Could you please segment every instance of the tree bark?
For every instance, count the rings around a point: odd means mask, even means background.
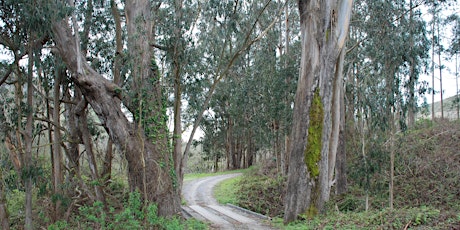
[[[228,117],[226,137],[226,147],[227,165],[227,169],[233,170],[234,169],[235,169],[234,145],[233,132],[233,123],[232,119],[229,114],[229,116]]]
[[[290,152],[289,148],[290,144],[289,139],[290,141],[290,135],[288,131],[288,120],[286,115],[286,119],[284,119],[284,125],[282,126],[284,129],[284,150],[282,158],[282,162],[284,162],[284,165],[282,169],[282,174],[287,177],[289,165],[289,156]],[[289,12],[289,4],[286,4],[285,9],[285,52],[284,57],[285,55],[285,60],[284,67],[287,72],[290,60],[289,52],[290,44],[290,35]],[[291,100],[290,99],[290,91],[291,77],[290,73],[287,73],[285,81],[287,89],[285,95],[285,110],[286,110],[285,114],[289,114]]]
[[[295,100],[292,129],[292,137],[287,189],[284,220],[285,223],[295,220],[300,213],[314,214],[322,210],[325,202],[329,199],[330,190],[329,175],[329,140],[332,134],[331,108],[332,104],[332,85],[336,69],[337,60],[344,45],[348,32],[352,0],[332,1],[302,1],[298,2],[300,14],[302,56],[300,75]],[[318,167],[319,174],[315,176],[315,169],[307,167],[307,159],[306,149],[311,148],[313,143],[307,143],[309,128],[313,125],[323,127],[320,139],[320,161],[312,163]],[[310,116],[313,100],[318,96],[324,112],[322,117]]]
[[[88,128],[88,123],[87,110],[86,105],[81,111],[77,111],[77,117],[79,121],[79,127],[81,134],[81,138],[84,145],[90,171],[91,177],[94,183],[94,190],[96,195],[96,199],[101,202],[105,205],[105,198],[101,184],[99,183],[100,177],[98,172],[97,165],[91,139],[91,135]],[[87,102],[81,102],[86,103]],[[84,100],[86,99],[81,99]]]
[[[431,111],[432,121],[434,121],[436,117],[434,104],[435,92],[435,49],[435,32],[436,15],[435,11],[433,11],[432,28],[432,53],[431,57],[432,61],[431,71],[432,79],[432,96]]]
[[[332,111],[332,127],[330,141],[330,146],[328,163],[329,181],[330,186],[332,186],[334,178],[338,147],[339,147],[339,138],[341,123],[343,122],[341,119],[341,102],[343,99],[342,91],[343,93],[343,64],[346,50],[343,48],[337,61],[336,66],[335,74],[333,84],[333,88]]]
[[[114,59],[113,76],[113,83],[120,87],[121,79],[121,74],[122,56],[123,49],[122,36],[121,17],[115,2],[114,0],[111,0],[110,5],[111,3],[111,12],[114,19],[115,27],[116,50]],[[109,137],[107,141],[106,153],[104,157],[103,171],[101,176],[105,180],[104,184],[107,184],[111,179],[112,166],[113,152],[113,142]]]
[[[408,99],[408,126],[411,127],[415,124],[415,115],[417,107],[417,104],[415,100],[415,87],[416,77],[415,70],[416,66],[415,61],[413,55],[409,55],[410,73],[408,85],[409,96]],[[409,26],[410,32],[409,39],[410,39],[409,43],[409,47],[411,54],[414,47],[414,37],[413,39],[414,33],[413,27],[414,22],[413,17],[413,4],[412,0],[410,0],[409,5],[410,9]]]
[[[182,65],[181,60],[183,60],[183,50],[184,48],[182,44],[182,26],[183,14],[182,10],[183,4],[183,0],[174,0],[175,18],[175,25],[174,32],[175,44],[173,50],[173,65],[174,87],[174,119],[173,142],[173,154],[175,167],[175,171],[177,176],[178,183],[178,187],[177,191],[180,193],[182,187],[183,175],[183,167],[187,158],[183,158],[182,149],[182,126],[181,111],[182,87],[181,83],[182,71]]]
[[[455,53],[455,71],[456,89],[456,95],[455,93],[456,100],[455,98],[456,104],[457,120],[459,120],[460,118],[460,106],[459,89],[459,85],[458,80],[459,76],[459,72],[458,70],[459,64],[458,59],[459,51],[458,49]],[[460,27],[460,19],[457,19],[456,21],[456,25],[454,26],[455,30],[454,32],[455,36],[455,40],[460,41],[460,37],[459,36],[460,32],[458,31]],[[459,43],[457,41],[457,46]]]
[[[346,158],[347,160],[346,153],[346,139],[345,132],[346,124],[345,126],[346,121],[345,102],[344,98],[345,92],[345,88],[342,87],[340,88],[342,97],[340,99],[340,117],[339,134],[339,138],[337,150],[337,157],[335,169],[336,173],[335,177],[336,179],[336,194],[338,195],[343,194],[347,192],[347,166],[346,168],[347,163]]]
[[[1,229],[5,230],[9,230],[10,228],[9,220],[9,216],[6,204],[7,204],[6,196],[5,191],[3,184],[3,168],[0,168],[0,181],[2,181],[2,183],[0,183],[0,225]],[[0,109],[2,113],[1,115],[3,114],[3,110]],[[1,126],[1,122],[0,124],[0,128],[4,129]]]
[[[66,154],[68,161],[69,177],[71,180],[75,177],[80,177],[80,166],[79,161],[80,155],[79,144],[82,142],[80,137],[79,130],[78,121],[75,111],[76,105],[69,103],[65,103],[65,114],[67,118],[66,120],[69,133],[69,143],[66,148]],[[70,93],[68,88],[64,92],[64,97],[67,101],[71,101],[72,99],[71,93]],[[81,92],[77,89],[74,94],[75,94],[74,98],[81,98]]]
[[[52,153],[53,165],[53,179],[54,193],[57,195],[62,195],[61,187],[63,178],[62,171],[62,159],[61,142],[62,140],[60,126],[60,90],[61,80],[64,76],[62,67],[57,69],[54,80],[54,87],[53,98],[54,102],[53,109],[53,120],[56,126],[53,128],[54,132],[53,141],[53,149]],[[54,220],[56,221],[60,219],[61,213],[60,209],[61,207],[61,201],[57,198],[54,208]]]
[[[103,168],[101,176],[102,180],[103,178],[104,184],[105,186],[109,184],[111,181],[112,166],[113,152],[113,143],[111,139],[109,138],[108,138],[106,147],[106,151],[104,157]]]
[[[438,50],[438,55],[439,73],[440,91],[440,96],[441,114],[441,119],[444,119],[444,107],[443,92],[442,73],[443,65],[442,67],[441,56],[441,51],[442,53],[440,42],[440,25],[438,25],[437,28],[437,34],[438,42],[437,40]]]
[[[23,136],[24,144],[25,142],[24,165],[23,174],[26,173],[26,175],[23,175],[24,180],[25,192],[25,223],[24,227],[26,230],[33,229],[33,199],[32,192],[33,187],[32,176],[33,170],[32,153],[33,131],[33,93],[34,89],[33,82],[33,67],[34,63],[33,46],[34,36],[29,35],[29,43],[30,41],[28,52],[28,63],[27,86],[27,101],[26,103],[28,108],[26,118],[26,124]]]

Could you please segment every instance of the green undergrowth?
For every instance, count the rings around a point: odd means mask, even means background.
[[[389,229],[450,229],[460,222],[460,216],[448,215],[440,212],[440,210],[430,207],[423,206],[421,207],[405,208],[389,210],[391,209],[374,210],[358,212],[340,212],[334,211],[314,217],[313,219],[297,221],[284,226],[281,218],[277,218],[274,222],[280,228],[289,230],[304,229]]]
[[[278,216],[282,214],[284,210],[284,192],[283,194],[285,180],[282,176],[272,176],[262,173],[261,170],[256,169],[243,176],[239,184],[237,192],[238,196],[238,205],[244,208],[272,217]]]
[[[275,164],[272,162],[270,163],[261,164],[265,167],[258,166],[252,167],[244,172],[243,176],[222,182],[217,188],[216,197],[221,203],[230,203],[250,210],[258,213],[273,217],[280,215],[284,209],[283,206],[283,192],[285,180],[284,178],[278,175]]]
[[[91,205],[85,205],[78,208],[78,213],[72,217],[69,221],[59,221],[48,226],[48,230],[79,229],[102,229],[106,230],[131,229],[154,229],[158,230],[162,229],[169,230],[180,230],[187,229],[191,230],[198,229],[209,229],[205,223],[193,219],[185,220],[179,217],[166,218],[158,216],[158,210],[155,204],[148,205],[147,207],[143,207],[142,201],[140,193],[135,192],[129,194],[129,198],[121,209],[116,209],[112,207],[104,208],[104,205],[100,202],[96,202]]]
[[[216,185],[214,189],[214,196],[218,202],[222,204],[226,204],[229,203],[234,205],[238,205],[238,197],[237,192],[235,189],[241,181],[242,177],[235,177],[223,181]]]

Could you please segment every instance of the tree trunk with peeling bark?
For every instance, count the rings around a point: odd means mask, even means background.
[[[342,68],[337,68],[342,60],[339,56],[344,46],[348,32],[349,22],[351,16],[352,0],[339,0],[313,1],[299,0],[298,4],[299,8],[301,24],[301,40],[302,51],[300,75],[296,94],[293,115],[292,138],[290,150],[290,158],[284,220],[285,223],[295,220],[299,214],[314,215],[323,209],[325,202],[329,199],[331,186],[330,179],[330,139],[334,132],[339,132],[338,128],[332,128],[332,121],[333,85],[336,74]]]
[[[345,110],[345,102],[344,100],[345,88],[340,88],[342,96],[340,99],[340,117],[339,132],[337,152],[335,170],[335,178],[336,194],[338,195],[346,193],[347,189],[347,174],[346,167],[347,161],[346,163],[347,156],[346,158],[345,126],[346,119]]]
[[[79,49],[78,37],[74,37],[69,26],[66,21],[54,22],[53,27],[53,38],[56,44],[58,52],[72,73],[71,79],[81,90],[85,98],[99,118],[103,126],[119,150],[124,153],[128,162],[128,178],[131,191],[140,191],[143,195],[145,201],[154,202],[158,205],[158,213],[162,216],[171,216],[180,212],[180,198],[176,190],[176,180],[175,175],[171,173],[174,169],[172,164],[171,153],[168,149],[167,128],[166,128],[164,108],[159,75],[155,68],[152,48],[149,43],[153,41],[153,20],[150,1],[143,0],[127,1],[125,5],[128,34],[128,46],[132,66],[130,90],[134,95],[127,96],[125,105],[134,115],[134,122],[128,121],[120,106],[121,102],[120,88],[116,85],[99,74],[86,63]]]

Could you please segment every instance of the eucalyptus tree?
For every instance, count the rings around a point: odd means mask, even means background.
[[[300,16],[302,45],[302,57],[300,65],[300,74],[298,82],[293,114],[292,137],[287,190],[285,208],[284,221],[289,222],[295,220],[299,214],[307,212],[313,214],[322,210],[330,195],[331,182],[329,176],[330,165],[329,158],[331,136],[339,130],[332,128],[332,101],[334,92],[332,87],[337,71],[341,69],[335,67],[340,65],[340,55],[344,50],[350,20],[353,1],[349,0],[341,1],[299,1],[298,4]]]
[[[427,65],[429,42],[427,38],[426,24],[420,11],[420,6],[425,3],[421,1],[356,1],[356,7],[351,26],[350,50],[347,56],[347,61],[350,71],[347,75],[348,120],[354,127],[347,127],[358,136],[363,137],[359,141],[360,148],[354,149],[355,157],[360,156],[359,166],[351,169],[351,174],[355,176],[359,174],[360,184],[364,186],[367,195],[372,188],[369,174],[380,175],[372,171],[389,170],[390,178],[382,178],[390,184],[389,198],[389,205],[392,206],[392,186],[394,178],[393,164],[396,151],[392,144],[396,133],[404,130],[414,122],[418,96],[423,94],[426,90],[426,84],[419,81],[419,76]],[[379,189],[386,189],[381,178],[373,185]]]
[[[431,29],[431,41],[432,45],[431,50],[432,51],[431,55],[432,65],[431,63],[432,86],[432,119],[434,120],[436,115],[434,110],[435,86],[435,70],[437,66],[439,72],[439,76],[440,92],[441,114],[441,118],[444,118],[444,109],[443,86],[442,79],[443,69],[447,68],[442,63],[442,54],[447,51],[444,47],[444,33],[441,33],[445,25],[445,22],[449,20],[447,18],[443,18],[442,11],[451,6],[456,1],[448,0],[443,0],[439,1],[426,1],[426,5],[430,8],[428,10],[432,17],[430,21]],[[436,57],[437,55],[437,64],[436,61]]]
[[[209,1],[200,5],[201,12],[198,20],[199,22],[197,28],[200,32],[197,36],[195,47],[198,53],[202,55],[199,61],[193,64],[196,69],[195,77],[189,80],[190,84],[186,89],[185,94],[189,99],[189,114],[192,114],[194,122],[192,130],[192,134],[187,144],[183,157],[185,159],[192,143],[192,138],[202,119],[205,113],[212,111],[212,109],[208,110],[211,103],[212,96],[220,86],[220,83],[232,82],[234,79],[242,76],[239,71],[244,63],[243,59],[254,44],[263,38],[275,24],[280,13],[280,9],[272,0],[266,1]],[[227,149],[234,149],[233,142],[227,142]],[[233,125],[232,120],[229,120],[229,124]],[[228,134],[230,136],[232,130],[230,129]],[[270,18],[265,21],[262,18]],[[277,18],[272,16],[277,14]],[[234,65],[239,65],[239,67],[234,67]]]
[[[265,38],[250,46],[234,61],[227,76],[217,87],[216,94],[210,102],[210,106],[214,116],[208,116],[206,124],[210,127],[216,127],[212,123],[221,124],[218,126],[225,134],[226,143],[225,148],[228,168],[244,167],[250,165],[255,156],[255,150],[269,150],[280,167],[283,150],[283,138],[286,133],[286,129],[281,130],[281,123],[289,122],[290,105],[292,101],[291,97],[294,80],[287,81],[288,76],[294,75],[298,63],[293,60],[299,49],[294,49],[289,55],[283,52],[284,41],[281,33],[283,26],[274,26],[265,33]],[[272,12],[283,12],[285,7],[291,8],[292,4],[282,1],[268,3],[263,1],[255,1],[239,4],[248,12],[236,10],[234,18],[239,20],[232,22],[234,26],[229,28],[234,39],[223,44],[231,44],[248,38],[247,29],[252,28],[254,35],[265,30],[265,25],[272,25],[275,19]],[[227,55],[218,49],[208,58],[215,58],[219,55]],[[297,27],[297,23],[292,23],[293,35],[288,35],[294,37]],[[293,41],[289,46],[297,47],[298,43],[294,38],[288,38]],[[266,7],[265,12],[257,12],[257,7]],[[297,14],[293,13],[288,16],[294,19]],[[207,49],[216,49],[211,45],[207,45]],[[205,141],[213,135],[203,137]],[[190,99],[189,103],[194,103],[195,99]],[[198,84],[206,82],[201,79]],[[256,20],[249,18],[257,16]],[[283,23],[278,20],[278,25]],[[214,39],[219,36],[224,36],[218,34]],[[235,44],[236,48],[241,45]],[[218,48],[220,43],[216,43]],[[253,15],[249,17],[245,15]]]
[[[160,53],[157,57],[163,62],[163,66],[160,68],[164,76],[163,86],[165,87],[165,93],[172,95],[172,100],[167,101],[171,104],[167,105],[172,107],[173,126],[172,135],[172,144],[175,173],[178,176],[179,188],[182,182],[184,162],[183,157],[182,141],[183,126],[188,127],[188,121],[183,113],[184,92],[186,92],[190,80],[194,79],[199,71],[195,66],[201,56],[194,47],[194,41],[197,31],[197,26],[201,9],[201,5],[200,1],[190,1],[174,0],[172,1],[163,1],[155,18],[157,22],[156,30],[157,38],[153,45]]]
[[[12,63],[6,64],[6,69],[0,82],[0,86],[4,84],[13,85],[14,103],[12,103],[10,108],[6,107],[9,111],[4,120],[2,131],[5,136],[5,144],[8,150],[10,157],[21,180],[24,186],[25,196],[25,218],[24,229],[33,229],[33,215],[32,210],[33,200],[33,183],[37,176],[37,171],[38,167],[37,162],[32,153],[32,149],[34,144],[34,139],[41,131],[36,129],[34,118],[37,112],[37,108],[35,105],[34,67],[40,68],[40,63],[41,47],[50,39],[46,36],[49,29],[47,26],[37,27],[44,23],[41,11],[37,10],[37,5],[35,2],[23,1],[2,1],[0,11],[0,16],[2,25],[0,43],[4,49],[8,50],[13,58]],[[20,64],[20,60],[24,57],[28,57],[25,65]],[[23,89],[27,86],[26,90]]]
[[[459,72],[459,63],[458,58],[460,51],[460,14],[459,16],[458,13],[452,15],[447,18],[447,22],[453,24],[452,33],[453,35],[449,44],[448,52],[454,57],[455,61],[455,68],[456,90],[456,98],[454,101],[454,106],[456,107],[457,113],[457,120],[460,119],[460,107],[459,88],[458,84]]]
[[[125,155],[128,162],[128,177],[131,191],[141,191],[146,202],[151,201],[158,204],[160,215],[168,216],[178,213],[180,205],[180,200],[176,188],[177,179],[174,174],[174,164],[168,146],[168,137],[166,123],[166,116],[165,99],[157,66],[153,57],[153,47],[150,42],[154,40],[154,15],[156,7],[149,1],[126,1],[124,6],[126,14],[127,45],[128,49],[126,60],[130,60],[125,64],[129,67],[128,76],[126,82],[127,95],[121,96],[122,88],[105,78],[86,62],[81,49],[81,40],[79,34],[73,34],[71,29],[78,31],[78,23],[69,24],[66,20],[70,15],[53,19],[53,40],[56,44],[56,52],[63,60],[72,74],[70,79],[80,89],[85,100],[83,103],[88,103],[100,119],[103,126],[112,140]],[[129,121],[127,116],[122,110],[120,105],[122,101],[133,116],[133,122]]]
[[[432,8],[429,9],[432,15],[432,19],[430,23],[431,24],[432,44],[432,56],[431,54],[432,62],[432,85],[433,89],[432,94],[432,115],[433,113],[432,119],[434,120],[436,115],[434,109],[434,104],[435,86],[434,88],[435,80],[435,69],[437,65],[439,72],[440,95],[441,101],[440,99],[441,109],[441,119],[444,119],[444,105],[443,94],[442,75],[444,66],[442,65],[441,56],[442,52],[444,52],[444,48],[441,41],[442,39],[440,32],[441,23],[442,19],[440,14],[441,10],[440,4],[434,1]],[[438,58],[438,63],[436,64],[435,58],[436,60],[435,53]]]

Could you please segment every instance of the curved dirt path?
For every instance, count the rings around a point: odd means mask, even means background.
[[[240,173],[230,174],[207,177],[184,182],[182,194],[188,204],[182,208],[194,218],[211,223],[211,229],[276,229],[269,225],[268,221],[257,216],[226,205],[220,205],[213,196],[213,189],[215,185],[224,180],[242,175]]]

